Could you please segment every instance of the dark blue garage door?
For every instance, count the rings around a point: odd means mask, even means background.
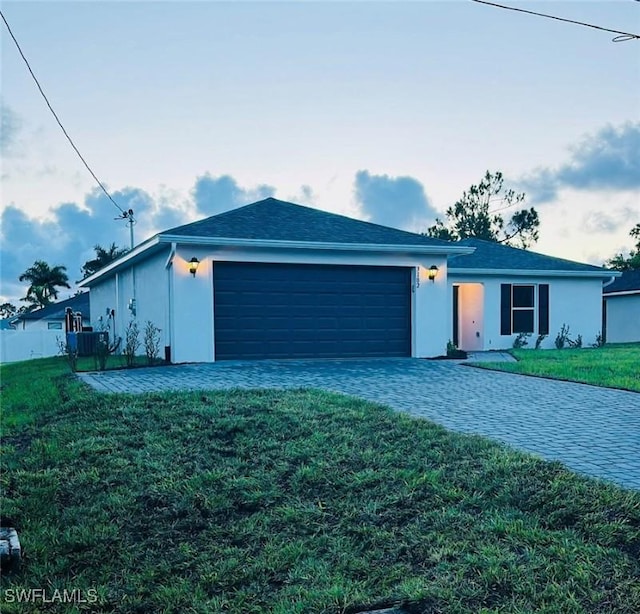
[[[214,319],[216,360],[233,359],[337,357],[409,356],[411,351],[410,333],[411,329],[411,268],[253,263],[215,262],[214,267]]]

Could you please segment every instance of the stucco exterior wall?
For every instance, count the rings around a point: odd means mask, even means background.
[[[526,276],[478,276],[455,273],[449,276],[449,291],[452,296],[452,284],[481,283],[484,288],[484,310],[480,334],[484,340],[483,350],[507,349],[512,347],[517,334],[500,335],[500,307],[501,303],[500,286],[505,283],[530,285],[549,284],[549,334],[542,343],[542,348],[553,348],[556,336],[563,324],[569,325],[571,338],[581,335],[585,346],[594,343],[597,335],[602,332],[602,279],[594,278],[537,277]],[[530,347],[534,347],[537,335],[537,316],[535,322],[535,330],[528,341]]]
[[[16,330],[35,331],[49,330],[48,322],[61,324],[61,330],[64,334],[64,320],[52,320],[40,319],[38,320],[23,320],[16,325]]]
[[[442,256],[416,258],[410,255],[396,254],[375,254],[321,250],[266,250],[242,248],[206,248],[194,246],[178,246],[173,262],[169,294],[170,312],[173,319],[172,358],[174,362],[207,362],[215,360],[213,285],[212,263],[216,261],[293,263],[306,264],[326,264],[421,267],[419,284],[415,278],[412,290],[413,298],[412,355],[422,357],[440,355],[445,352],[449,326],[442,326],[441,322],[450,322],[451,312],[446,283],[446,258]],[[194,257],[198,258],[200,263],[195,278],[188,272],[188,262]],[[433,283],[427,279],[427,269],[433,265],[439,266],[439,275]]]
[[[640,293],[626,295],[605,297],[606,305],[606,324],[607,328],[606,339],[608,343],[636,342],[640,342]]]
[[[20,320],[15,326],[15,330],[26,331],[39,331],[56,330],[64,335],[65,323],[64,319],[51,319],[43,318],[36,320]],[[91,324],[89,320],[83,318],[83,326],[90,326]],[[49,324],[55,325],[55,328],[50,328]]]
[[[126,329],[133,317],[133,312],[130,308],[131,300],[135,298],[135,315],[140,331],[139,339],[142,345],[146,320],[152,321],[161,331],[160,356],[164,357],[164,346],[169,344],[169,331],[165,317],[168,306],[168,280],[169,274],[165,268],[165,264],[168,254],[168,247],[166,252],[158,253],[122,272],[118,272],[102,282],[91,287],[90,298],[93,330],[100,330],[108,323],[107,310],[115,310],[115,325],[114,338],[121,337],[124,345]],[[138,351],[142,355],[145,348],[141,345]]]

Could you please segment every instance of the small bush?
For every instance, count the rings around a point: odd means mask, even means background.
[[[519,333],[513,342],[513,348],[517,349],[522,348],[528,345],[528,338],[531,337],[531,333]]]
[[[144,333],[144,340],[145,352],[147,359],[149,365],[153,365],[158,359],[160,348],[160,335],[161,329],[157,327],[149,320],[146,321]]]
[[[605,343],[603,335],[600,331],[596,336],[595,341],[592,345],[592,347],[599,348],[603,347]]]
[[[568,344],[570,328],[565,324],[563,324],[560,331],[557,335],[555,341],[555,345],[557,349],[562,349]]]
[[[546,334],[539,334],[536,340],[535,345],[535,350],[540,349],[540,347],[542,343],[547,336]]]
[[[567,344],[568,342],[569,347],[574,349],[581,348],[583,344],[582,335],[578,334],[575,340],[567,339]]]
[[[126,362],[126,366],[130,367],[134,366],[136,352],[140,346],[139,333],[139,328],[137,322],[132,319],[127,326],[125,337],[125,346],[123,352]]]
[[[67,361],[72,372],[77,372],[77,366],[78,358],[77,345],[74,349],[69,343],[66,334],[63,340],[57,336],[56,340],[58,347],[60,355],[64,356]]]
[[[460,350],[455,344],[454,345],[450,339],[447,343],[447,354],[446,352],[447,357],[451,358],[466,359],[467,357],[467,352]]]

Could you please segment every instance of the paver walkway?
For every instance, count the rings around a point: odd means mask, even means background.
[[[171,390],[249,388],[289,388],[312,387],[340,392],[383,403],[416,416],[427,418],[455,431],[481,434],[552,460],[559,460],[575,471],[614,481],[629,488],[640,489],[640,394],[585,385],[484,370],[462,365],[455,361],[434,361],[415,359],[389,359],[357,360],[336,360],[224,362],[81,374],[82,379],[99,391],[139,393]]]

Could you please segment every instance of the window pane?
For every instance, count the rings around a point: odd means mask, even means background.
[[[513,307],[534,307],[534,286],[519,286],[513,285]]]
[[[60,322],[48,322],[48,329],[51,330],[61,330],[62,328],[62,323]]]
[[[534,333],[534,310],[513,310],[513,333]]]

